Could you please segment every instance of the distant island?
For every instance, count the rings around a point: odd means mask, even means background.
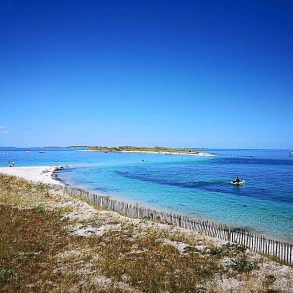
[[[125,146],[112,147],[96,146],[85,146],[85,151],[109,152],[120,152],[141,153],[158,153],[168,155],[174,155],[178,154],[182,155],[203,156],[213,156],[215,155],[207,152],[200,152],[194,149],[181,148],[177,148],[157,147],[158,146],[152,147],[147,147]],[[79,146],[74,146],[77,147],[81,147]]]

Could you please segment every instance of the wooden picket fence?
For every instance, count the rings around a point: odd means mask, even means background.
[[[206,235],[242,245],[257,253],[274,256],[286,264],[293,264],[293,245],[288,243],[273,240],[259,234],[240,229],[234,229],[224,224],[218,224],[208,221],[195,220],[185,216],[172,213],[161,212],[151,209],[142,207],[137,204],[132,204],[112,199],[108,196],[103,196],[91,193],[82,189],[67,186],[55,185],[50,186],[58,189],[62,188],[64,191],[72,196],[79,196],[100,207],[125,214],[125,215],[130,217],[144,219],[152,221],[176,226],[190,230],[202,233]]]

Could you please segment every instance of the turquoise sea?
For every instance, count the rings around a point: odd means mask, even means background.
[[[66,164],[71,167],[60,172],[58,176],[66,183],[100,193],[111,195],[112,197],[162,210],[172,211],[193,217],[212,220],[217,222],[226,223],[232,226],[250,229],[277,239],[293,243],[293,155],[288,154],[290,150],[224,150],[216,149],[208,151],[218,155],[214,157],[197,157],[178,155],[88,152],[66,148],[62,149],[46,148],[23,149],[15,148],[0,148],[0,166],[7,166],[8,160],[13,160],[16,166],[47,165]],[[234,186],[228,183],[235,175],[247,180],[245,186]]]

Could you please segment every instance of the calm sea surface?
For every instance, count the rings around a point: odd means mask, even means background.
[[[293,155],[288,154],[289,150],[208,150],[219,156],[213,157],[197,157],[178,155],[107,153],[90,152],[68,149],[28,149],[0,148],[0,166],[7,166],[7,160],[13,160],[17,166],[69,164],[72,168],[59,172],[59,177],[67,183],[101,193],[109,194],[113,197],[131,202],[140,203],[145,206],[155,207],[156,209],[177,212],[197,218],[201,218],[229,224],[233,226],[251,229],[278,239],[293,242]],[[246,179],[246,184],[240,187],[229,184],[230,180],[236,176]]]

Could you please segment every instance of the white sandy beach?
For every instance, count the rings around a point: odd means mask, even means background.
[[[25,179],[26,180],[34,182],[40,182],[46,184],[57,184],[61,185],[63,184],[59,181],[53,178],[52,176],[55,171],[61,167],[62,166],[32,166],[28,167],[0,167],[0,173],[14,176]]]

